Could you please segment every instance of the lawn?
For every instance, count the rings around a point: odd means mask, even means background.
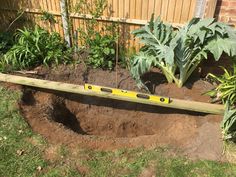
[[[135,149],[123,149],[112,151],[99,151],[77,148],[71,149],[64,145],[54,145],[49,143],[42,137],[32,131],[21,115],[17,103],[21,97],[21,93],[18,91],[8,90],[0,86],[0,176],[14,177],[19,176],[25,177],[30,176],[92,176],[96,177],[119,176],[165,176],[169,177],[196,176],[214,176],[218,177],[223,176],[236,176],[236,165],[228,163],[215,162],[213,161],[190,160],[180,155],[175,151],[167,147],[157,148],[149,150],[143,148]]]

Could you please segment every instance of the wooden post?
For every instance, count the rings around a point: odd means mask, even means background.
[[[217,0],[207,0],[206,8],[205,9],[204,18],[213,18],[215,16],[215,12],[217,3]]]
[[[196,1],[195,15],[194,16],[198,18],[203,18],[204,16],[206,4],[206,0],[196,0]]]
[[[67,0],[60,0],[61,13],[62,21],[63,28],[64,32],[65,40],[67,43],[68,47],[71,47],[70,29],[69,28],[69,19],[67,5]]]
[[[195,17],[202,18],[213,18],[215,14],[216,4],[217,6],[217,0],[197,0],[196,4],[195,13]]]
[[[36,79],[18,76],[13,75],[3,74],[0,73],[0,81],[29,86],[59,91],[84,95],[100,97],[104,98],[124,101],[128,102],[132,102],[150,105],[160,106],[165,107],[179,109],[205,113],[218,114],[223,115],[224,113],[224,106],[222,105],[212,104],[200,102],[190,101],[177,99],[173,99],[171,98],[170,104],[164,104],[144,99],[138,99],[122,96],[113,95],[113,94],[105,92],[95,92],[91,90],[86,90],[85,91],[84,86],[80,85],[71,84],[52,81]]]

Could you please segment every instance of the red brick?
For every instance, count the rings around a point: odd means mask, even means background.
[[[227,14],[228,12],[227,8],[221,7],[217,7],[216,9],[216,13],[219,14]]]
[[[229,7],[234,8],[236,8],[236,1],[229,1]]]
[[[227,10],[229,15],[234,16],[236,16],[236,8],[233,7]]]
[[[229,6],[229,2],[227,1],[222,1],[222,3],[220,5],[224,7],[228,7]]]

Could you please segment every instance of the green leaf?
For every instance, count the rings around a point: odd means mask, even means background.
[[[232,108],[229,102],[227,102],[225,111],[223,121],[221,123],[221,128],[223,129],[224,139],[226,140],[235,139],[236,137],[236,109],[232,109]]]
[[[134,58],[132,64],[131,70],[131,74],[138,84],[138,85],[140,88],[144,85],[141,80],[140,76],[147,72],[151,69],[151,67],[155,61],[156,60],[155,57],[151,56],[144,52],[140,52],[138,55],[134,56]]]
[[[102,51],[107,55],[111,54],[110,53],[110,49],[108,48],[106,48]]]

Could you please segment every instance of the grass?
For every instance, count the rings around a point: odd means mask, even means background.
[[[101,177],[115,176],[130,177],[134,177],[138,176],[142,173],[150,173],[151,175],[169,177],[187,177],[204,176],[215,177],[236,176],[236,165],[211,161],[192,161],[177,154],[173,154],[169,148],[159,148],[151,150],[146,150],[142,148],[136,149],[125,149],[113,151],[104,151],[84,150],[79,148],[70,149],[63,145],[59,145],[54,148],[54,156],[49,158],[45,156],[47,151],[54,146],[47,142],[39,135],[33,133],[28,125],[21,116],[17,106],[17,102],[21,96],[20,92],[7,90],[1,87],[0,88],[0,176],[3,177],[7,176],[12,177],[20,176],[24,177],[37,176],[55,177],[62,176],[78,176]]]
[[[20,176],[24,177],[37,176],[43,175],[44,176],[62,176],[70,174],[79,174],[73,169],[69,169],[66,165],[61,165],[54,168],[54,164],[50,164],[50,162],[43,159],[43,150],[48,146],[42,137],[33,133],[26,122],[22,118],[17,107],[17,102],[21,96],[19,92],[10,91],[0,88],[0,176],[6,176],[13,177]],[[32,144],[31,141],[37,142]]]

